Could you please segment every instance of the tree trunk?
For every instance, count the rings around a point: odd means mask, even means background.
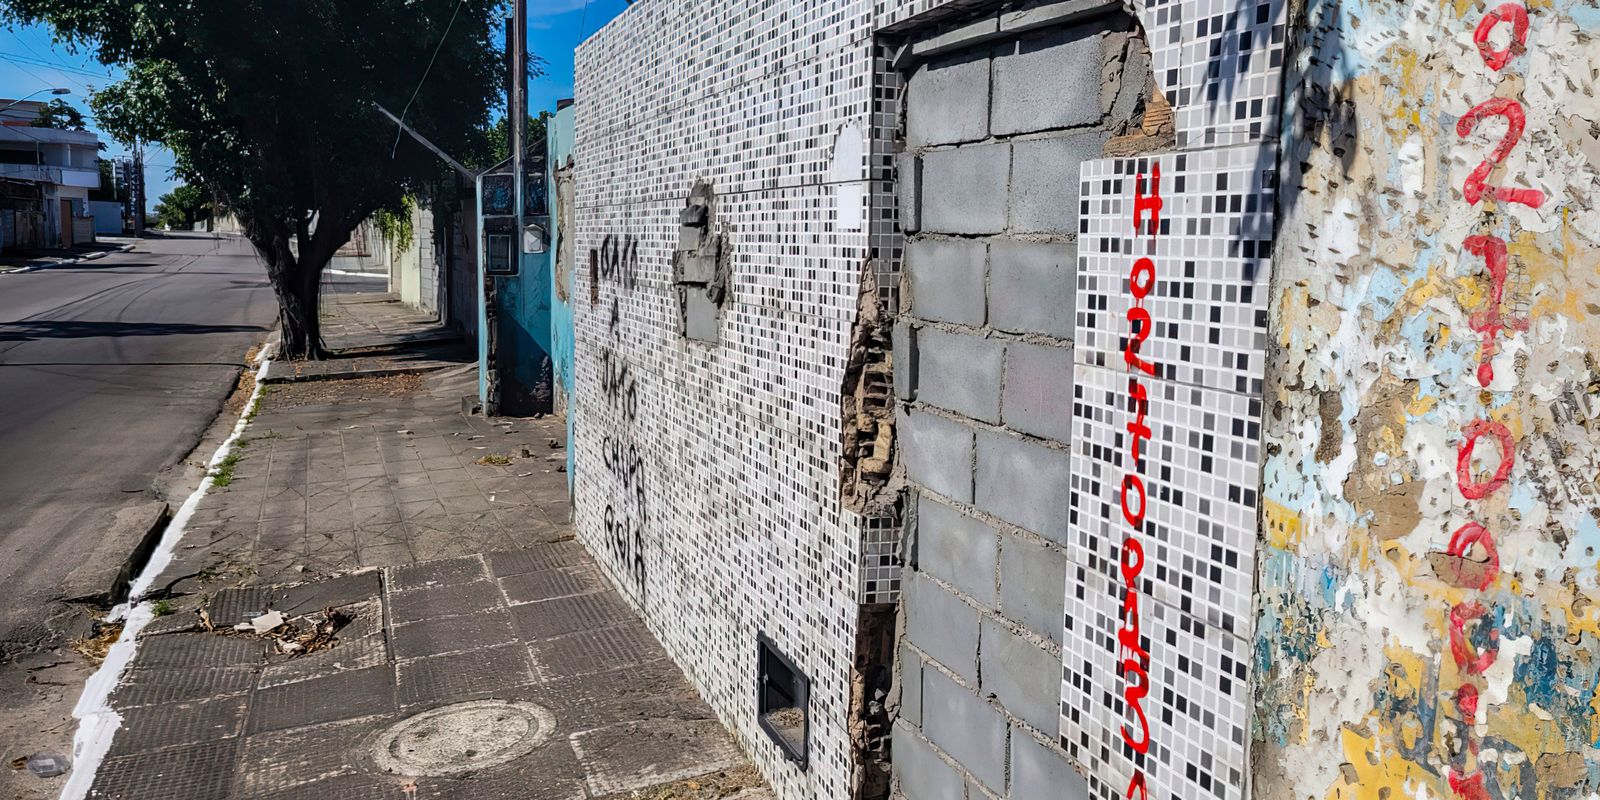
[[[268,260],[268,273],[280,307],[279,319],[281,336],[279,357],[293,360],[319,360],[327,356],[321,338],[320,321],[320,277],[326,258],[317,263],[298,259],[291,250],[287,237],[275,237]]]

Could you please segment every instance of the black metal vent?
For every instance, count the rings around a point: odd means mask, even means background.
[[[764,635],[758,635],[758,682],[757,686],[758,716],[760,726],[780,748],[789,760],[798,764],[802,770],[807,769],[809,730],[809,679]]]

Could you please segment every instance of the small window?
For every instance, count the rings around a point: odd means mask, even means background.
[[[758,714],[760,726],[779,746],[789,760],[798,764],[803,771],[807,767],[809,728],[809,679],[764,635],[758,637]]]

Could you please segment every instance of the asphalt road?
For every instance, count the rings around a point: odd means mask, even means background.
[[[67,573],[97,547],[115,511],[127,503],[149,499],[161,473],[181,461],[198,442],[233,387],[248,348],[262,340],[276,318],[276,304],[261,263],[243,239],[181,234],[141,241],[134,251],[83,263],[0,276],[0,588],[0,650],[14,653],[48,633],[40,627]]]

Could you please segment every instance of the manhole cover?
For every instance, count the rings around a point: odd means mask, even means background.
[[[547,709],[531,703],[488,700],[461,703],[430,710],[398,722],[383,733],[374,746],[373,754],[378,767],[386,772],[409,776],[445,776],[469,772],[505,763],[527,754],[546,740],[554,729],[555,719]]]

